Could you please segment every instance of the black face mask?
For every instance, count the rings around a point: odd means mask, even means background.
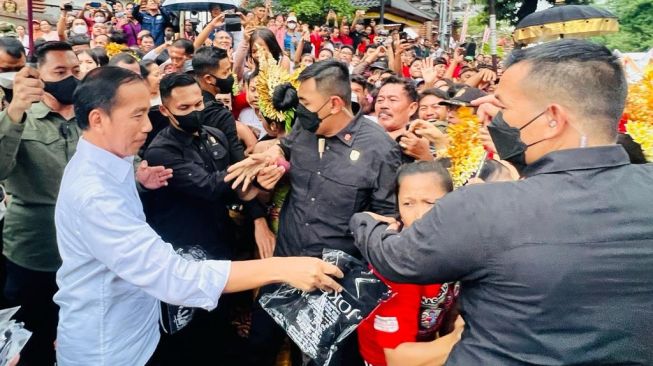
[[[221,78],[216,77],[215,75],[212,75],[215,81],[215,86],[219,89],[219,93],[226,94],[231,94],[233,89],[234,79],[233,75],[229,75],[228,77],[223,79]]]
[[[69,105],[73,104],[73,95],[75,90],[79,83],[78,79],[71,75],[65,79],[55,82],[44,82],[45,86],[44,91],[52,95],[60,104],[65,105]]]
[[[191,134],[195,133],[199,131],[202,124],[202,111],[195,110],[188,114],[184,115],[173,115],[182,130]]]
[[[329,101],[328,99],[315,113],[307,109],[303,104],[299,103],[297,108],[295,112],[295,117],[302,127],[304,129],[310,132],[315,133],[323,119],[319,117],[319,113]]]
[[[525,155],[527,148],[537,144],[545,140],[543,139],[528,145],[523,142],[520,136],[520,131],[527,127],[546,112],[545,110],[520,128],[512,127],[505,122],[501,111],[496,115],[488,126],[489,133],[497,151],[501,159],[509,162],[514,165],[517,170],[521,172],[526,166]]]

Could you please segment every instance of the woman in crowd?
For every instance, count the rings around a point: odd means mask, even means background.
[[[80,63],[80,71],[83,77],[90,71],[96,68],[107,65],[109,61],[109,57],[107,55],[105,50],[101,48],[94,48],[92,49],[87,49],[80,51],[77,55],[78,59]]]
[[[456,319],[454,306],[458,291],[458,284],[450,283],[425,285],[399,284],[384,280],[388,284],[395,296],[382,304],[358,327],[360,352],[368,366],[403,366],[431,364],[443,364],[462,333],[462,321],[456,323],[455,330],[451,321]],[[410,226],[432,208],[440,199],[453,190],[453,184],[446,167],[441,161],[426,162],[422,161],[401,166],[397,174],[396,188],[399,211],[398,229]]]

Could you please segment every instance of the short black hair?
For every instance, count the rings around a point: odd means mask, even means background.
[[[354,83],[359,85],[363,87],[364,90],[369,90],[373,89],[373,85],[372,84],[368,82],[366,78],[359,74],[352,74],[350,77],[350,83]]]
[[[454,187],[451,176],[447,168],[448,162],[443,160],[436,160],[434,161],[418,161],[400,166],[397,172],[396,185],[396,192],[398,197],[398,195],[401,183],[404,177],[419,174],[435,174],[439,178],[441,186],[446,192],[452,192]]]
[[[212,46],[206,46],[198,49],[195,53],[192,59],[192,66],[196,76],[201,77],[211,73],[219,68],[219,62],[229,56],[226,50]]]
[[[140,37],[141,39],[141,41],[146,38],[151,38],[154,43],[154,36],[153,38],[152,34],[148,33],[146,34],[145,34]]]
[[[354,48],[352,46],[346,45],[344,45],[340,47],[340,50],[345,49],[347,49],[351,51],[353,55],[354,52],[355,54]]]
[[[39,65],[43,64],[47,56],[47,54],[53,51],[69,51],[73,52],[72,47],[69,43],[61,41],[49,41],[45,42],[35,49],[35,54],[36,60]]]
[[[326,60],[313,63],[301,72],[298,79],[301,82],[311,79],[315,79],[316,88],[322,95],[337,96],[344,100],[347,106],[351,105],[351,89],[348,66],[336,60]]]
[[[324,51],[328,51],[331,55],[332,58],[334,55],[334,53],[331,49],[327,48],[323,48],[325,47],[321,48],[318,54]]]
[[[115,104],[118,90],[122,85],[134,82],[143,82],[143,78],[139,75],[125,69],[113,66],[107,66],[91,70],[84,78],[76,89],[73,96],[74,104],[74,110],[78,126],[83,130],[88,129],[89,125],[88,115],[91,111],[98,108],[108,113]]]
[[[407,96],[411,102],[418,102],[418,93],[414,84],[412,81],[407,79],[398,77],[393,75],[388,78],[384,81],[382,85],[379,89],[382,89],[384,86],[392,84],[402,85],[403,88]]]
[[[121,45],[127,45],[127,37],[123,31],[113,31],[109,36],[109,38],[110,42],[115,43]]]
[[[260,69],[256,68],[252,71],[248,72],[244,75],[244,79],[245,85],[249,86],[251,82],[254,78],[258,76],[259,72],[259,70]]]
[[[153,60],[145,60],[140,62],[139,67],[140,65],[141,74],[145,80],[146,80],[150,73],[149,68],[151,65],[155,65],[158,67],[157,63]]]
[[[68,41],[71,45],[72,46],[86,45],[90,45],[91,40],[90,39],[90,38],[85,35],[76,35],[74,36],[69,38]]]
[[[172,92],[175,88],[188,86],[193,85],[197,85],[197,83],[193,76],[185,73],[172,73],[163,77],[160,83],[160,92],[161,100],[165,101],[170,98]]]
[[[193,44],[194,43],[187,39],[177,39],[171,46],[171,47],[183,49],[185,54],[190,56],[191,54],[192,56],[195,51],[195,49]]]
[[[617,139],[617,144],[621,145],[626,151],[632,164],[646,164],[647,162],[644,154],[640,144],[634,141],[632,137],[628,134],[619,133]]]
[[[17,38],[11,37],[0,37],[0,49],[6,52],[10,56],[15,59],[19,59],[26,55],[25,48],[22,44]]]
[[[138,61],[134,56],[127,52],[121,52],[111,58],[108,64],[110,66],[116,66],[120,63],[124,63],[129,65],[138,63]]]
[[[627,81],[619,58],[604,46],[586,40],[564,39],[528,48],[514,50],[505,61],[505,69],[520,63],[527,63],[530,67],[526,79],[526,84],[536,91],[537,98],[559,102],[577,110],[588,121],[594,121],[581,132],[595,131],[606,137],[616,141],[618,124],[624,110],[627,93]]]
[[[107,54],[105,49],[101,47],[95,47],[90,50],[91,54],[92,52],[92,56],[95,60],[97,57],[98,65],[100,66],[104,66],[108,65],[109,61],[109,58]]]

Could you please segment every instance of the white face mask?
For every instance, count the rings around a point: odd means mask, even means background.
[[[95,23],[104,23],[106,21],[105,17],[95,17],[94,19]]]
[[[17,72],[3,72],[5,73],[0,73],[0,87],[7,89],[13,89],[13,84],[15,76]],[[1,192],[0,195],[1,197]]]
[[[83,25],[74,25],[72,29],[73,33],[78,34],[87,34],[87,27]]]
[[[292,30],[296,28],[297,24],[295,23],[291,23],[293,22],[289,23],[288,22],[287,27]]]

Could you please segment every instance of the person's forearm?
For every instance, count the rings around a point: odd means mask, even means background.
[[[453,76],[456,68],[458,64],[456,61],[452,61],[448,67],[444,75],[444,78],[453,80]]]
[[[228,293],[239,292],[283,281],[283,258],[277,257],[272,257],[260,260],[240,261],[235,261],[231,263],[231,269],[227,283],[224,289],[224,293]]]
[[[395,53],[394,56],[394,70],[397,74],[399,77],[403,77],[403,71],[401,58],[401,54]]]
[[[248,43],[244,39],[239,45],[235,51],[234,56],[234,72],[237,76],[239,81],[243,79],[244,71],[244,66],[248,51]]]
[[[197,49],[203,46],[205,41],[208,39],[211,33],[214,29],[211,23],[209,23],[196,38],[194,42],[194,46],[196,50]]]
[[[57,32],[59,37],[61,41],[66,41],[67,37],[65,33],[66,29],[66,22],[67,12],[64,10],[62,10],[61,15],[57,23]]]
[[[301,59],[303,48],[304,42],[303,37],[302,37],[299,42],[295,51],[294,58],[294,62],[297,66],[298,65],[301,63]]]
[[[431,342],[411,342],[403,343],[396,348],[391,352],[386,354],[386,361],[388,366],[437,366],[444,365],[451,351],[458,340],[459,335],[451,334],[437,339]]]

